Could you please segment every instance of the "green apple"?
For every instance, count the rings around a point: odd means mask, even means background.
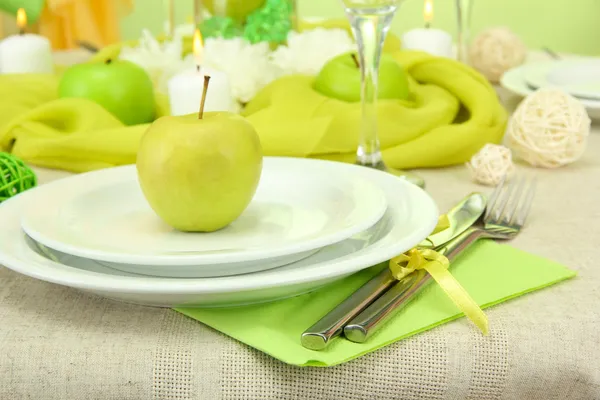
[[[204,0],[203,4],[212,15],[231,17],[238,22],[243,23],[250,14],[260,8],[265,4],[266,0]]]
[[[359,68],[353,58],[351,53],[347,53],[338,56],[330,60],[322,69],[316,78],[313,88],[317,91],[326,96],[348,102],[358,102],[361,98],[361,73]],[[381,59],[378,84],[378,99],[398,99],[405,100],[409,98],[409,88],[407,75],[405,71],[396,61],[391,55],[383,54]]]
[[[152,122],[155,117],[155,101],[153,83],[145,70],[132,62],[121,60],[108,60],[102,62],[93,62],[77,64],[67,69],[64,73],[59,84],[59,97],[68,98],[83,98],[91,100],[101,105],[125,124],[130,125],[142,124]]]
[[[157,119],[143,136],[137,156],[137,170],[141,188],[150,206],[161,219],[175,229],[186,232],[212,232],[225,227],[238,218],[247,207],[254,196],[262,171],[262,150],[259,138],[254,128],[244,117],[228,112],[208,112],[199,120],[197,115],[168,116]]]

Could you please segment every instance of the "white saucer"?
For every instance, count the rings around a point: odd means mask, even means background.
[[[524,70],[524,79],[529,86],[535,89],[549,87],[556,87],[576,97],[581,98],[595,100],[600,100],[600,59],[578,59],[576,60],[558,60],[533,63],[525,65]]]
[[[138,304],[169,307],[201,306],[205,307],[226,306],[263,302],[293,296],[310,291],[387,260],[417,245],[432,232],[437,222],[438,210],[433,200],[424,191],[402,179],[380,171],[361,167],[362,176],[383,190],[390,205],[382,219],[375,226],[348,239],[326,247],[300,262],[281,268],[243,275],[217,278],[167,278],[144,276],[136,276],[106,267],[112,265],[72,256],[43,255],[33,250],[21,228],[20,221],[27,203],[36,196],[35,191],[28,191],[0,204],[0,264],[20,273],[45,281],[87,291],[110,298]]]
[[[119,268],[133,273],[172,277],[214,277],[254,272],[281,266],[308,256],[323,247],[346,239],[374,225],[386,211],[387,203],[383,191],[360,175],[362,167],[343,163],[297,158],[275,158],[265,157],[261,180],[254,199],[242,215],[228,227],[213,233],[183,233],[170,228],[153,212],[140,190],[135,165],[103,170],[62,179],[35,189],[22,221],[23,230],[32,238],[50,248],[81,257],[121,264]]]
[[[526,96],[538,90],[529,86],[525,80],[525,71],[526,65],[509,70],[505,73],[501,79],[500,84],[502,87],[521,96]],[[587,111],[590,118],[595,119],[600,119],[600,100],[577,99],[583,104]]]

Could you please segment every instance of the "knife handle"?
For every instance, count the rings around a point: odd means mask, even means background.
[[[384,268],[380,273],[366,283],[312,326],[305,331],[301,336],[301,343],[303,347],[313,350],[323,350],[328,346],[332,339],[342,334],[344,325],[349,322],[352,318],[366,308],[382,294],[392,286],[396,281],[388,268]]]
[[[346,325],[343,330],[345,336],[348,340],[359,343],[365,342],[409,303],[432,279],[430,275],[424,270],[418,270],[405,277],[392,286],[388,291],[366,308]],[[473,243],[483,236],[483,232],[477,228],[470,228],[459,236],[437,250],[451,261],[457,257]]]

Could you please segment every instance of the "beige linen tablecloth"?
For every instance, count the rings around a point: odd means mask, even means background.
[[[516,247],[557,261],[579,271],[579,276],[572,280],[500,305],[488,310],[492,335],[484,338],[464,319],[413,337],[341,366],[325,369],[292,367],[275,360],[199,323],[168,309],[148,308],[120,303],[29,278],[0,267],[0,400],[89,399],[199,399],[222,400],[247,399],[471,399],[475,400],[498,399],[600,399],[600,250],[597,246],[600,236],[600,128],[595,128],[585,157],[574,165],[556,170],[535,170],[539,178],[538,190],[528,227],[512,244]],[[427,189],[443,211],[469,192],[489,189],[472,184],[464,167],[419,171],[427,180]],[[64,172],[37,170],[42,184],[68,175]],[[519,100],[502,94],[510,108]]]

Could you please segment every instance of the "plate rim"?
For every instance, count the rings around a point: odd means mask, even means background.
[[[372,197],[369,201],[377,204],[375,208],[369,208],[370,217],[345,229],[312,239],[289,244],[274,251],[263,248],[236,254],[186,255],[159,255],[123,254],[91,249],[87,247],[81,247],[49,238],[30,226],[25,215],[21,220],[22,229],[34,240],[52,249],[75,256],[113,263],[136,265],[171,266],[190,266],[199,267],[203,265],[222,265],[240,262],[258,262],[269,259],[294,255],[316,249],[345,240],[356,234],[369,228],[382,218],[388,206],[386,197],[382,189],[374,185],[361,175],[359,168],[365,168],[351,164],[310,159],[287,157],[264,157],[263,169],[266,162],[305,163],[315,164],[325,161],[323,164],[335,169],[338,174],[348,171],[355,175],[352,179],[360,179],[372,192],[367,195]],[[135,171],[135,165],[126,165],[93,171],[68,177],[64,179],[83,179],[91,174],[99,176],[106,174],[113,174],[118,177],[119,172],[137,175]],[[56,181],[65,184],[63,179]]]
[[[524,78],[524,71],[527,64],[521,66],[511,69],[504,73],[500,81],[500,86],[507,90],[520,96],[525,97],[535,92],[536,90],[529,88]],[[577,100],[581,102],[587,110],[600,110],[600,100],[583,99],[579,98]]]
[[[390,183],[404,186],[407,196],[426,210],[424,214],[429,216],[429,221],[425,220],[405,238],[404,250],[390,246],[386,249],[377,249],[380,261],[366,261],[373,256],[373,250],[345,260],[339,261],[332,260],[328,268],[319,267],[316,271],[306,267],[309,273],[294,271],[280,271],[266,280],[243,275],[218,278],[158,278],[145,276],[135,277],[113,276],[79,269],[55,262],[43,257],[29,249],[27,258],[17,255],[0,252],[0,264],[14,271],[43,281],[83,290],[110,293],[153,294],[158,295],[211,294],[263,290],[275,287],[293,286],[305,283],[321,281],[349,275],[371,267],[415,246],[430,234],[437,224],[439,211],[435,201],[423,190],[403,179],[392,176],[385,172],[376,170],[367,170],[366,174],[378,175],[382,183],[385,179]],[[0,204],[0,218],[6,210],[18,209],[22,213],[29,193],[25,192]],[[19,232],[12,240],[21,241],[17,246],[28,246],[24,241],[24,234],[20,226],[20,219],[17,214],[14,230]],[[42,272],[31,268],[32,263]],[[61,273],[56,275],[56,267]]]
[[[586,100],[600,102],[600,91],[592,92],[584,90],[573,90],[567,87],[551,84],[547,79],[547,75],[554,69],[558,68],[562,65],[565,66],[577,64],[594,62],[600,65],[600,59],[589,59],[583,58],[581,59],[569,59],[550,61],[542,61],[534,63],[526,64],[523,73],[523,78],[526,84],[537,88],[538,89],[550,87],[554,87],[559,88],[570,94],[580,100]]]

